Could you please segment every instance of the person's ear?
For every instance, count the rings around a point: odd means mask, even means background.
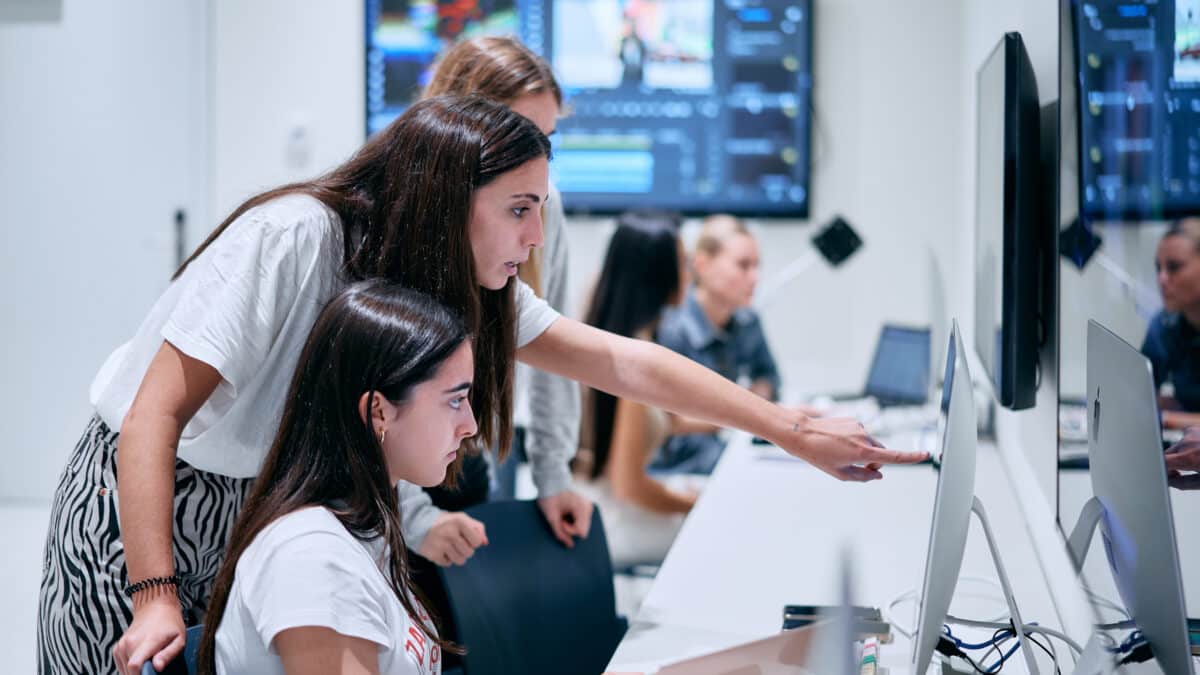
[[[377,423],[385,422],[394,411],[395,406],[379,392],[364,392],[360,397],[358,404],[358,409],[361,419],[369,426],[373,427]]]

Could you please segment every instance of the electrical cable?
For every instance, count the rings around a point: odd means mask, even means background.
[[[894,609],[899,605],[908,601],[917,601],[919,588],[910,588],[895,597],[883,606],[882,611],[883,619],[889,623],[895,631],[904,637],[910,639],[914,637],[916,627],[909,628],[897,621]],[[964,576],[959,579],[960,587],[963,582],[977,583],[989,587],[994,590],[996,594],[974,593],[962,593],[961,597],[973,597],[997,601],[1002,601],[1003,593],[999,583],[989,578],[970,576]],[[995,617],[993,621],[1000,621],[1007,617],[1007,609],[1001,614]]]
[[[1069,646],[1076,652],[1082,654],[1084,650],[1080,645],[1067,635],[1057,630],[1032,623],[1027,623],[1022,626],[1024,632],[1040,633],[1060,640]],[[947,622],[971,627],[988,628],[1009,628],[1012,624],[1004,624],[992,621],[980,621],[960,618],[952,615],[946,615]]]
[[[979,643],[968,643],[954,636],[949,626],[944,624],[941,641],[945,641],[946,645],[939,645],[938,651],[944,655],[968,657],[961,650],[987,650],[980,662],[972,666],[978,672],[994,673],[999,671],[1003,665],[1017,650],[1022,645],[1019,640],[1006,652],[1002,651],[1002,646],[1016,636],[1012,622],[1006,625],[995,624],[997,627],[990,640]],[[1052,640],[1047,640],[1044,644],[1033,635],[1042,628],[1036,624],[1026,624],[1025,637],[1049,656],[1057,675],[1062,675],[1057,652]],[[996,660],[989,665],[984,663],[994,652],[997,656]],[[986,622],[972,622],[978,624]]]
[[[1061,670],[1058,664],[1057,655],[1044,645],[1031,634],[1025,637],[1038,647],[1050,657],[1055,669],[1056,675],[1061,675]],[[1048,640],[1046,641],[1052,644],[1052,641]]]

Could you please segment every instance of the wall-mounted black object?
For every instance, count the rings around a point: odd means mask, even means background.
[[[1100,247],[1103,241],[1081,218],[1075,218],[1068,226],[1061,231],[1058,238],[1060,254],[1074,264],[1076,268],[1082,270]]]
[[[857,251],[863,244],[862,240],[849,223],[840,216],[835,216],[832,221],[824,227],[811,238],[814,246],[831,266],[837,267]]]
[[[976,290],[975,345],[1001,406],[1020,411],[1035,405],[1043,315],[1043,256],[1049,224],[1046,189],[1056,183],[1043,180],[1039,97],[1033,69],[1019,32],[1006,33],[978,71],[977,145]]]

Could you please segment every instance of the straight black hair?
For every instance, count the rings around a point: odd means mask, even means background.
[[[511,281],[501,290],[482,289],[475,278],[472,251],[468,235],[473,193],[499,176],[537,158],[550,158],[550,143],[532,122],[501,104],[480,96],[441,96],[420,101],[372,138],[349,160],[320,178],[275,188],[251,198],[235,209],[178,269],[176,278],[236,219],[253,208],[281,196],[299,193],[317,198],[338,215],[342,228],[342,270],[350,282],[379,277],[425,293],[461,314],[475,340],[475,385],[470,398],[480,426],[476,449],[496,445],[503,459],[512,443],[512,387],[515,352],[516,314]],[[461,453],[450,475],[452,479],[461,463]]]
[[[396,487],[389,478],[384,451],[369,422],[360,416],[359,401],[364,393],[381,396],[398,405],[406,401],[414,387],[433,378],[444,361],[469,339],[462,320],[425,294],[379,280],[356,283],[330,301],[319,316],[307,340],[289,390],[280,426],[268,455],[237,520],[209,602],[198,660],[200,672],[211,673],[215,670],[215,636],[227,606],[239,559],[261,531],[279,518],[307,506],[327,507],[352,534],[364,540],[381,537],[388,547],[386,577],[405,611],[444,651],[462,651],[424,626],[410,597],[417,597],[428,611],[432,609],[411,582]]]
[[[678,213],[640,210],[627,212],[619,216],[585,320],[590,325],[628,338],[656,324],[664,308],[681,292],[678,230],[682,219]],[[590,432],[590,438],[584,438],[592,453],[591,475],[594,479],[602,474],[609,454],[617,401],[612,395],[595,389],[588,391],[588,423],[585,433]]]

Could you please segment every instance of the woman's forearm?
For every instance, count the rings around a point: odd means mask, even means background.
[[[135,582],[152,577],[168,576],[174,573],[172,537],[176,454],[183,429],[221,381],[219,372],[207,364],[187,355],[168,342],[164,342],[149,366],[136,396],[121,426],[117,454],[119,520],[129,580]],[[142,598],[159,595],[153,592],[136,594],[135,609]]]
[[[844,418],[813,418],[797,410],[784,408],[762,398],[690,360],[652,343],[619,337],[566,318],[559,318],[539,337],[519,351],[518,357],[531,365],[572,378],[609,393],[679,414],[750,432],[773,443],[841,480],[867,481],[881,478],[881,465],[920,462],[929,456],[923,452],[902,452],[884,448],[855,420]]]
[[[721,431],[722,427],[714,424],[675,414],[669,412],[669,430],[671,435],[694,434],[714,434]]]
[[[176,452],[179,435],[174,420],[168,416],[156,415],[139,416],[131,412],[122,426],[117,455],[119,520],[129,580],[135,582],[152,577],[171,576],[174,572],[172,534]]]
[[[539,338],[521,350],[520,358],[536,367],[566,376],[621,398],[627,398],[677,414],[702,420],[720,426],[742,429],[773,441],[792,429],[792,424],[778,413],[777,406],[689,359],[653,343],[620,337],[565,318],[560,318]]]
[[[671,489],[642,472],[641,476],[625,481],[612,480],[613,495],[618,498],[654,512],[670,514],[678,513],[687,514],[695,504],[695,497],[677,492]]]

